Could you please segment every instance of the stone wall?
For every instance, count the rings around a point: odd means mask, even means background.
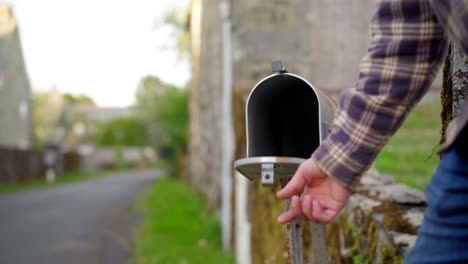
[[[324,0],[254,0],[236,0],[233,4],[233,51],[235,88],[246,89],[251,89],[256,82],[271,72],[270,64],[271,60],[280,59],[289,70],[304,77],[319,88],[333,91],[337,91],[353,85],[356,79],[360,60],[367,50],[369,22],[376,2],[372,0],[351,1],[347,0],[328,1]]]
[[[15,18],[14,18],[8,5],[4,4],[0,4],[0,146],[27,148],[31,146],[31,137],[30,96],[31,92],[29,82],[24,63],[19,35]]]
[[[192,72],[193,79],[191,84],[190,117],[189,170],[190,183],[205,196],[206,200],[212,208],[219,208],[220,204],[221,157],[222,137],[221,119],[222,69],[221,21],[217,0],[199,0],[192,3],[191,29],[192,33],[192,61],[193,65]],[[199,12],[203,13],[202,17]]]
[[[329,252],[333,259],[333,263],[402,263],[403,258],[414,245],[417,237],[417,230],[423,222],[423,214],[426,204],[425,195],[419,191],[400,184],[395,184],[392,177],[380,174],[374,170],[370,170],[363,177],[360,184],[350,198],[346,207],[333,223],[327,226]]]

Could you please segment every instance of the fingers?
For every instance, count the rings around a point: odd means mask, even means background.
[[[305,218],[305,217],[303,213],[301,202],[300,198],[297,196],[293,196],[291,199],[291,205],[290,207],[292,212],[295,214],[296,218]]]
[[[290,210],[280,215],[277,219],[278,223],[283,224],[288,223],[292,221],[297,218],[308,219],[319,223],[323,223],[328,224],[333,220],[337,213],[337,211],[332,209],[322,207],[319,201],[315,200],[309,195],[305,195],[301,201],[296,195],[291,200],[291,205]]]
[[[293,196],[291,199],[290,210],[280,215],[277,219],[278,222],[284,224],[284,223],[288,223],[292,221],[297,218],[304,219],[306,218],[303,213],[302,211],[302,207],[300,198],[297,196]]]
[[[306,194],[303,196],[302,207],[304,216],[308,219],[313,219],[313,201],[310,195]]]
[[[289,222],[293,221],[296,217],[294,213],[290,210],[282,214],[277,218],[277,222],[281,224],[289,223]]]
[[[285,199],[290,198],[298,194],[302,191],[305,186],[306,183],[305,178],[302,167],[301,165],[293,177],[289,182],[282,190],[277,193],[277,197],[280,199]]]
[[[309,218],[317,221],[323,223],[327,224],[331,222],[336,215],[337,213],[336,211],[329,209],[324,209],[317,200],[313,200],[312,205],[312,218]]]
[[[318,201],[313,199],[310,195],[306,194],[303,196],[301,208],[302,206],[302,212],[301,212],[305,219],[307,219],[318,222],[327,223],[333,218],[329,218],[329,214],[327,214],[327,210],[323,209],[319,202]]]

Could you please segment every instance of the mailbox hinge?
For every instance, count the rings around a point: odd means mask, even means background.
[[[274,164],[270,163],[268,164],[262,164],[261,167],[261,181],[262,185],[266,187],[270,187],[273,186],[274,182]]]
[[[281,61],[272,61],[272,72],[275,73],[287,73],[287,71],[285,67],[283,65]]]

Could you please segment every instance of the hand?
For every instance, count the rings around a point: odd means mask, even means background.
[[[282,199],[291,198],[291,203],[290,210],[284,213],[278,217],[277,221],[282,224],[290,222],[297,218],[308,219],[323,223],[330,223],[344,207],[350,195],[350,191],[341,185],[322,171],[311,158],[300,165],[297,171],[291,180],[282,190],[277,193],[277,198]],[[296,195],[303,191],[301,199]]]

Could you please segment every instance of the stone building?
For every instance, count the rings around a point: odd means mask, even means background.
[[[31,144],[31,106],[31,90],[24,62],[18,30],[16,21],[9,6],[5,4],[0,4],[0,147],[9,147],[28,148]]]
[[[338,91],[346,87],[352,86],[357,77],[359,61],[367,50],[368,36],[368,27],[372,12],[375,7],[375,0],[354,1],[338,0],[333,1],[323,0],[278,0],[274,1],[262,0],[251,1],[247,0],[239,0],[232,3],[234,77],[235,83],[235,89],[250,89],[259,79],[270,72],[270,61],[276,59],[282,60],[289,71],[299,74],[321,89],[332,91]]]
[[[193,0],[191,14],[192,62],[192,85],[191,90],[190,113],[189,172],[191,182],[199,191],[205,195],[213,208],[218,208],[220,204],[220,197],[222,130],[221,121],[222,72],[221,71],[222,65],[221,20],[218,6],[219,0]]]

